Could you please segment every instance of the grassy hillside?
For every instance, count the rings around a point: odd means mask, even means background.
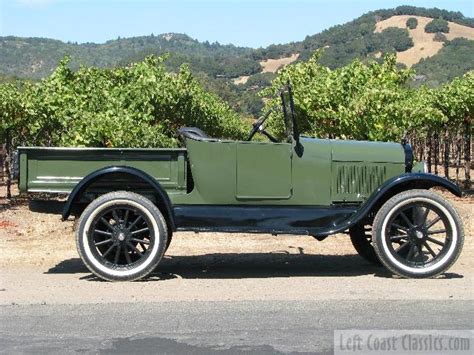
[[[36,79],[48,76],[65,55],[71,56],[71,67],[76,70],[82,65],[102,67],[112,67],[142,60],[148,55],[170,53],[166,65],[175,71],[184,63],[188,63],[192,71],[207,88],[215,92],[225,99],[240,112],[255,115],[263,105],[256,93],[271,82],[273,73],[283,66],[295,61],[305,61],[318,49],[325,48],[320,63],[334,69],[348,64],[356,58],[366,61],[380,58],[383,54],[396,52],[398,63],[414,67],[422,81],[434,86],[441,84],[474,68],[474,19],[466,18],[459,12],[403,6],[395,9],[381,10],[368,13],[348,23],[332,27],[320,33],[306,37],[303,41],[277,45],[256,49],[198,41],[184,34],[172,33],[111,40],[103,44],[85,43],[65,43],[57,40],[38,38],[0,37],[0,80],[13,77]],[[449,24],[449,33],[426,33],[424,26],[433,19],[442,19]],[[406,20],[415,17],[417,24],[414,28],[407,28]]]
[[[459,38],[451,41],[447,41],[438,53],[437,55],[429,58],[423,59],[413,67],[419,74],[428,73],[426,81],[428,85],[433,87],[438,86],[442,83],[453,80],[451,79],[461,76],[468,71],[474,69],[474,40],[467,40],[463,38]]]

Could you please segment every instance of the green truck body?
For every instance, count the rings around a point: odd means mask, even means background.
[[[112,166],[133,167],[151,176],[164,188],[173,204],[216,205],[260,205],[329,206],[335,203],[346,202],[360,203],[364,201],[387,180],[405,172],[405,155],[401,144],[328,140],[301,138],[305,153],[300,157],[293,153],[293,146],[289,143],[222,141],[188,141],[188,149],[118,149],[74,148],[19,148],[20,170],[20,192],[69,193],[86,176],[100,169]],[[192,190],[188,191],[190,174],[193,182]]]

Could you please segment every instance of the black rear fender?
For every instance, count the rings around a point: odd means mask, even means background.
[[[65,220],[73,213],[80,213],[91,200],[99,195],[109,192],[123,190],[130,191],[142,194],[149,198],[155,203],[162,213],[165,218],[168,225],[171,230],[175,230],[174,216],[172,206],[168,195],[159,182],[148,174],[138,169],[124,166],[113,166],[97,170],[83,178],[75,187],[70,194],[64,206],[61,219]]]

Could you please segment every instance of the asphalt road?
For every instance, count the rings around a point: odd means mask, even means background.
[[[473,329],[474,307],[472,300],[448,300],[438,301],[418,300],[414,301],[358,300],[331,301],[266,301],[226,302],[175,302],[80,304],[74,305],[13,305],[0,307],[0,352],[5,353],[86,353],[122,354],[145,353],[176,354],[190,353],[195,354],[242,354],[255,353],[259,354],[290,353],[333,353],[333,330],[338,329]]]

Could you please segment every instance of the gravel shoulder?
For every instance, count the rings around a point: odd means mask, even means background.
[[[0,208],[0,269],[0,305],[25,304],[78,304],[181,301],[222,301],[361,300],[369,298],[375,300],[474,300],[474,294],[474,250],[473,235],[474,197],[460,199],[449,197],[460,213],[465,225],[466,239],[462,256],[447,273],[435,279],[419,280],[407,280],[394,277],[383,268],[370,265],[356,254],[347,235],[341,234],[319,242],[309,236],[285,236],[209,233],[176,233],[168,253],[156,271],[144,281],[121,283],[103,282],[92,276],[79,259],[74,242],[73,221],[60,222],[59,216],[30,212],[26,203],[20,203],[8,208]]]

